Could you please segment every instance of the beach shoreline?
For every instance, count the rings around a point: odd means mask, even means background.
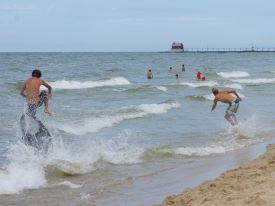
[[[218,177],[223,173],[229,170],[237,168],[241,165],[245,164],[264,154],[268,145],[275,143],[275,139],[271,137],[271,139],[236,150],[224,153],[205,156],[193,161],[191,161],[187,164],[182,164],[178,162],[176,164],[171,164],[169,169],[157,174],[147,177],[138,178],[130,184],[113,193],[112,194],[96,200],[96,205],[102,205],[106,206],[111,205],[121,205],[121,204],[134,206],[147,205],[154,205],[163,202],[164,198],[175,194],[179,194],[183,191],[189,188],[193,188],[197,187],[206,181],[214,179]]]
[[[275,197],[273,194],[275,187],[275,144],[269,144],[265,153],[253,160],[246,163],[241,164],[238,168],[234,169],[228,170],[213,180],[209,180],[204,182],[198,186],[193,188],[189,188],[183,191],[183,193],[166,197],[163,203],[154,206],[166,206],[170,205],[177,206],[193,206],[206,205],[204,206],[221,205],[271,205],[275,205]]]

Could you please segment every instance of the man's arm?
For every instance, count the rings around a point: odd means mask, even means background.
[[[24,92],[26,88],[26,83],[25,81],[20,90],[20,95],[25,98],[26,98],[26,96]]]
[[[214,98],[213,105],[211,111],[211,112],[215,109],[217,104],[217,100],[215,99]]]
[[[44,81],[43,81],[42,85],[44,85],[48,90],[48,95],[51,96],[52,95],[51,91],[52,93],[52,88],[49,84]]]
[[[226,91],[229,93],[233,93],[237,98],[241,100],[241,98],[238,94],[235,89],[230,89]]]

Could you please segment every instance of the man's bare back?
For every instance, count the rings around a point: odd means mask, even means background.
[[[22,94],[23,92],[26,98],[26,101],[29,103],[37,103],[39,101],[39,97],[40,91],[39,92],[40,86],[45,85],[45,82],[42,80],[36,77],[31,77],[25,81],[20,93],[21,93],[22,97],[23,96]]]
[[[45,80],[40,79],[41,73],[39,70],[33,70],[35,71],[39,71],[38,74],[32,75],[32,77],[31,77],[25,81],[20,91],[20,94],[24,97],[26,98],[27,103],[32,104],[37,104],[41,98],[41,95],[39,90],[42,85],[48,88],[48,92],[46,100],[44,101],[45,105],[45,112],[49,114],[51,114],[48,109],[48,97],[51,97],[51,90],[52,90],[51,86],[44,81]]]
[[[229,106],[226,111],[225,118],[231,125],[235,125],[237,124],[237,120],[234,113],[236,113],[238,109],[239,103],[239,102],[241,99],[236,90],[232,89],[221,91],[217,90],[219,89],[213,88],[212,91],[215,97],[213,102],[213,106],[212,107],[211,112],[215,109],[218,102],[222,102],[228,104]],[[235,96],[235,97],[231,95],[232,94],[236,95]]]
[[[220,91],[215,97],[214,101],[220,102],[219,101],[224,103],[228,103],[228,104],[232,102],[235,98],[231,95],[229,94],[233,92],[225,91]]]

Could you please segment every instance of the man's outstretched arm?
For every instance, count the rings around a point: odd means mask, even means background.
[[[233,93],[237,98],[241,100],[241,98],[238,94],[235,89],[230,89],[226,91],[229,93]]]
[[[216,98],[213,102],[213,106],[212,107],[211,112],[215,109],[217,104],[217,102]]]
[[[52,95],[51,91],[52,93],[52,88],[49,84],[44,81],[43,80],[43,84],[47,89],[48,87],[48,93],[50,97]]]

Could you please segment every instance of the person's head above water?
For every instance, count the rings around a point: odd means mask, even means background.
[[[149,72],[151,72],[151,69],[149,69]]]
[[[40,70],[36,69],[32,71],[32,77],[35,77],[40,78],[42,75]]]
[[[217,88],[213,88],[212,91],[213,94],[216,95],[220,92],[219,91]]]

